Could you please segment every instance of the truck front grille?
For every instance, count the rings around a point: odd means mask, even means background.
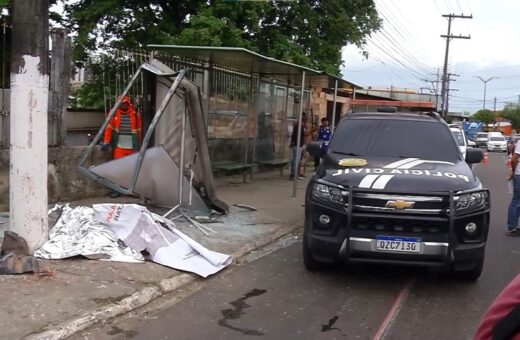
[[[361,230],[382,232],[409,233],[414,233],[421,234],[427,233],[436,234],[447,233],[449,229],[449,225],[448,221],[436,221],[405,219],[390,219],[354,218],[352,222],[352,227],[357,230]]]
[[[449,215],[449,201],[447,197],[439,196],[411,195],[385,194],[373,193],[355,192],[353,198],[353,212],[369,212],[391,214],[422,215]]]

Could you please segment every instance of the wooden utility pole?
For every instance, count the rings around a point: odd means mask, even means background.
[[[462,14],[460,15],[450,14],[446,14],[441,16],[447,18],[448,18],[448,28],[447,35],[442,35],[440,36],[446,39],[446,43],[445,56],[442,77],[441,100],[441,113],[444,115],[447,110],[446,106],[447,92],[446,90],[448,86],[447,82],[448,80],[448,65],[449,47],[451,39],[470,39],[470,36],[454,35],[451,34],[451,24],[453,19],[457,18],[468,19],[472,19],[472,15],[466,16]]]
[[[48,26],[49,4],[48,0],[12,0],[12,40],[10,78],[11,83],[10,158],[10,230],[15,232],[26,240],[32,253],[48,238],[48,220],[47,216],[48,206],[47,179],[48,175],[48,135],[48,90],[49,86],[48,65]]]

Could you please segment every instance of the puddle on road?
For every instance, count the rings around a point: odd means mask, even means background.
[[[246,335],[261,336],[265,334],[258,331],[245,328],[234,327],[227,322],[230,320],[236,320],[246,313],[243,311],[251,306],[245,301],[252,297],[260,296],[267,292],[266,290],[258,289],[253,289],[247,293],[241,298],[230,303],[234,308],[232,309],[225,309],[221,311],[223,318],[219,319],[218,323],[220,327],[221,326],[228,328],[232,330],[238,331]]]

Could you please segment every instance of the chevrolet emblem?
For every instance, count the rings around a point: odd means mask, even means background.
[[[389,208],[393,208],[396,210],[402,210],[406,209],[413,208],[415,202],[409,202],[401,200],[397,200],[395,201],[389,201],[386,203],[386,207]]]

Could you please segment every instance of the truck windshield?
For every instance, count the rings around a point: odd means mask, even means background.
[[[461,160],[460,152],[454,137],[448,127],[440,123],[402,120],[356,119],[348,119],[341,122],[334,133],[329,149],[331,153],[336,153],[357,156],[399,157],[406,158],[414,157],[424,159],[446,161]]]
[[[477,136],[477,138],[488,138],[488,134],[486,133],[478,133]]]

